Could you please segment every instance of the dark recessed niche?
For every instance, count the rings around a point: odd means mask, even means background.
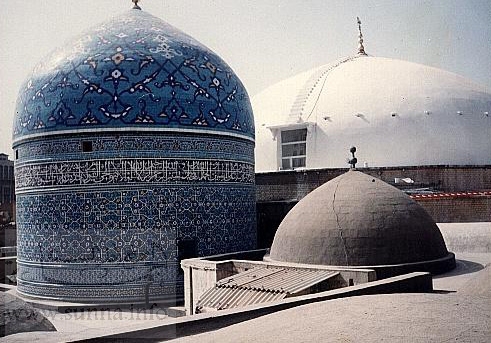
[[[82,152],[92,152],[93,150],[93,146],[92,141],[82,141]]]
[[[177,266],[178,270],[178,274],[182,274],[184,272],[183,271],[180,267],[180,263],[182,260],[197,257],[197,242],[195,238],[190,238],[192,239],[182,239],[178,241],[178,261]]]
[[[19,154],[18,150],[15,150],[15,159],[17,160],[19,158]]]

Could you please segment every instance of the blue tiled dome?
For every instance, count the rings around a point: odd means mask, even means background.
[[[189,131],[202,130],[254,139],[254,122],[247,91],[232,70],[220,57],[198,42],[160,19],[140,10],[133,9],[112,20],[97,26],[69,44],[57,50],[39,64],[21,89],[14,124],[14,143],[23,138],[54,133],[94,131],[135,130]]]
[[[256,239],[256,219],[254,169],[254,132],[252,111],[246,90],[230,68],[216,55],[198,42],[159,19],[134,8],[120,17],[94,28],[41,62],[21,90],[14,127],[16,202],[18,293],[30,297],[89,303],[147,301],[173,301],[184,294],[183,277],[180,261],[187,258],[255,249]]]

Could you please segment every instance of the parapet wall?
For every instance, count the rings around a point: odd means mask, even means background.
[[[289,298],[276,302],[254,305],[241,308],[182,317],[172,322],[163,321],[162,324],[139,330],[130,330],[126,332],[97,337],[89,342],[114,341],[126,341],[141,340],[162,341],[220,329],[224,327],[283,310],[312,303],[347,297],[377,294],[424,292],[431,292],[433,288],[431,274],[419,272],[361,284],[345,288],[341,288],[319,293]]]
[[[207,257],[188,259],[181,261],[181,267],[184,272],[184,291],[185,307],[187,315],[194,314],[195,308],[202,294],[209,289],[214,287],[218,281],[236,274],[241,273],[253,268],[269,266],[273,267],[310,269],[336,271],[340,274],[341,283],[343,286],[363,284],[377,280],[377,275],[374,270],[366,268],[350,268],[300,264],[296,264],[273,261],[263,261],[257,258],[267,253],[266,249],[257,250],[235,253],[218,255]]]
[[[371,175],[399,188],[419,188],[430,187],[435,190],[445,192],[453,192],[483,190],[491,190],[491,165],[481,166],[454,166],[436,165],[431,166],[386,167],[374,168],[356,168],[361,172]],[[257,202],[263,202],[293,200],[299,200],[314,189],[326,182],[346,172],[348,168],[336,168],[334,169],[318,169],[281,171],[256,174],[256,186]],[[410,184],[404,183],[403,179],[410,179],[414,181]],[[401,180],[396,184],[395,179]]]
[[[432,217],[436,222],[443,223],[448,223],[457,222],[461,223],[476,222],[487,222],[491,221],[491,195],[482,195],[469,197],[463,196],[458,196],[445,198],[415,199]]]
[[[441,232],[446,243],[447,249],[450,251],[458,253],[482,253],[486,254],[491,253],[491,222],[486,223],[482,222],[480,223],[439,223],[438,225]]]

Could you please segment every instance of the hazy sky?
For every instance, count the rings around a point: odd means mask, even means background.
[[[335,0],[143,0],[139,3],[143,9],[179,28],[216,52],[231,66],[244,83],[251,97],[269,85],[300,72],[355,53],[357,44],[356,15],[362,18],[366,52],[371,55],[401,59],[437,67],[460,74],[491,88],[491,1],[487,0]],[[38,61],[55,48],[84,30],[132,7],[131,0],[0,0],[0,136],[0,152],[11,154],[11,128],[18,90],[23,80]]]

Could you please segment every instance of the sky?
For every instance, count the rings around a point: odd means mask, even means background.
[[[361,17],[365,49],[369,55],[400,59],[436,67],[462,75],[491,88],[491,1],[486,0],[250,0],[140,0],[140,7],[187,33],[214,51],[228,63],[243,82],[251,97],[270,85],[301,72],[356,53],[358,35],[356,17]],[[131,0],[0,0],[0,151],[12,156],[11,143],[11,129],[17,96],[20,85],[37,63],[52,50],[73,38],[86,29],[119,14],[132,7]]]

